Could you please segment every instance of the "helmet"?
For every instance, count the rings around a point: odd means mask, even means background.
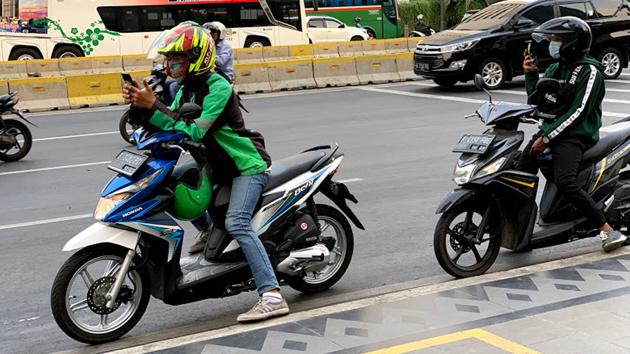
[[[184,166],[182,175],[179,178],[174,190],[174,198],[172,208],[172,213],[175,218],[182,220],[193,220],[201,216],[209,207],[212,196],[212,187],[205,167],[200,170],[196,165],[192,166]]]
[[[165,31],[155,39],[149,51],[149,58],[163,55],[168,58],[169,56],[178,55],[187,57],[181,72],[182,79],[188,76],[199,76],[211,71],[214,66],[216,56],[214,42],[210,33],[206,29],[191,21],[187,21],[169,30]],[[171,66],[167,64],[167,74],[172,77]]]
[[[545,41],[552,42],[555,38],[559,38],[562,43],[559,50],[560,58],[565,61],[574,61],[585,55],[589,52],[592,40],[592,34],[589,25],[584,21],[575,17],[567,16],[553,19],[546,22],[534,29],[531,37],[539,43]]]
[[[218,21],[212,21],[214,22],[204,23],[203,27],[208,30],[212,33],[216,32],[220,33],[218,39],[220,40],[224,40],[225,38],[225,33],[226,29],[225,25]]]

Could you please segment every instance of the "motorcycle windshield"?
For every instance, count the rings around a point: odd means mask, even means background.
[[[502,102],[495,104],[486,101],[480,108],[478,112],[484,124],[489,125],[495,124],[499,121],[507,119],[512,119],[521,117],[521,116],[530,114],[535,110],[535,106],[524,104],[519,104]]]

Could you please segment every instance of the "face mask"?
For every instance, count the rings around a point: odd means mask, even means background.
[[[170,73],[169,74],[172,78],[177,79],[181,78],[185,75],[184,74],[185,61],[169,61],[168,64],[169,71]]]
[[[548,48],[550,56],[555,59],[560,59],[560,49],[562,45],[562,42],[556,41],[551,41]]]

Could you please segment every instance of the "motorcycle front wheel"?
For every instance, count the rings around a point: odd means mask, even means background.
[[[434,252],[441,267],[448,273],[457,278],[471,277],[483,274],[490,268],[497,258],[501,245],[501,239],[497,228],[491,220],[490,207],[472,205],[468,205],[448,211],[441,216],[436,226],[434,237]]]
[[[0,129],[0,134],[6,134],[15,137],[16,143],[9,148],[0,151],[0,161],[11,162],[17,161],[25,157],[31,149],[32,145],[32,134],[26,125],[19,121],[12,119],[4,119],[5,129]]]
[[[104,343],[115,340],[127,333],[136,325],[143,315],[148,305],[150,294],[150,281],[147,272],[142,268],[129,271],[113,308],[107,308],[105,296],[111,287],[128,250],[115,246],[111,247],[100,245],[81,250],[73,255],[63,264],[54,281],[51,293],[51,305],[54,318],[59,327],[70,337],[83,343],[94,344]]]

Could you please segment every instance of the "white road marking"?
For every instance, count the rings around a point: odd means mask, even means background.
[[[3,172],[0,173],[0,176],[11,175],[30,173],[46,171],[58,170],[65,169],[81,167],[85,167],[103,165],[108,164],[112,161],[104,161],[88,163],[68,165],[51,167],[34,169]]]
[[[359,182],[365,180],[362,178],[350,178],[352,179],[339,180],[336,182],[343,183],[350,183]]]
[[[93,217],[93,214],[81,214],[78,215],[63,217],[48,219],[26,222],[13,224],[4,225],[0,225],[0,230],[14,229],[19,228],[48,224],[69,221],[84,219]]]
[[[611,80],[605,80],[606,82],[621,83],[626,84],[630,84],[630,80],[613,79],[609,79]]]
[[[65,110],[42,112],[28,113],[24,113],[27,118],[34,117],[57,116],[81,114],[103,112],[115,112],[127,110],[127,106],[110,106],[106,107],[85,108]]]
[[[116,134],[120,132],[118,131],[107,131],[109,132],[104,132],[90,133],[73,135],[61,136],[53,137],[41,138],[33,139],[33,142],[58,140],[69,139],[87,137],[98,136]]]
[[[472,103],[481,104],[485,102],[484,100],[480,100],[461,97],[457,97],[437,95],[392,90],[372,88],[367,87],[365,88],[360,88],[361,90],[375,92],[391,94],[412,97],[434,99],[452,101],[467,103]],[[614,117],[619,117],[624,118],[629,116],[630,114],[626,113],[608,112],[603,112],[603,116]],[[516,103],[518,102],[513,102],[503,101],[509,103]],[[502,90],[494,90],[498,92]]]

